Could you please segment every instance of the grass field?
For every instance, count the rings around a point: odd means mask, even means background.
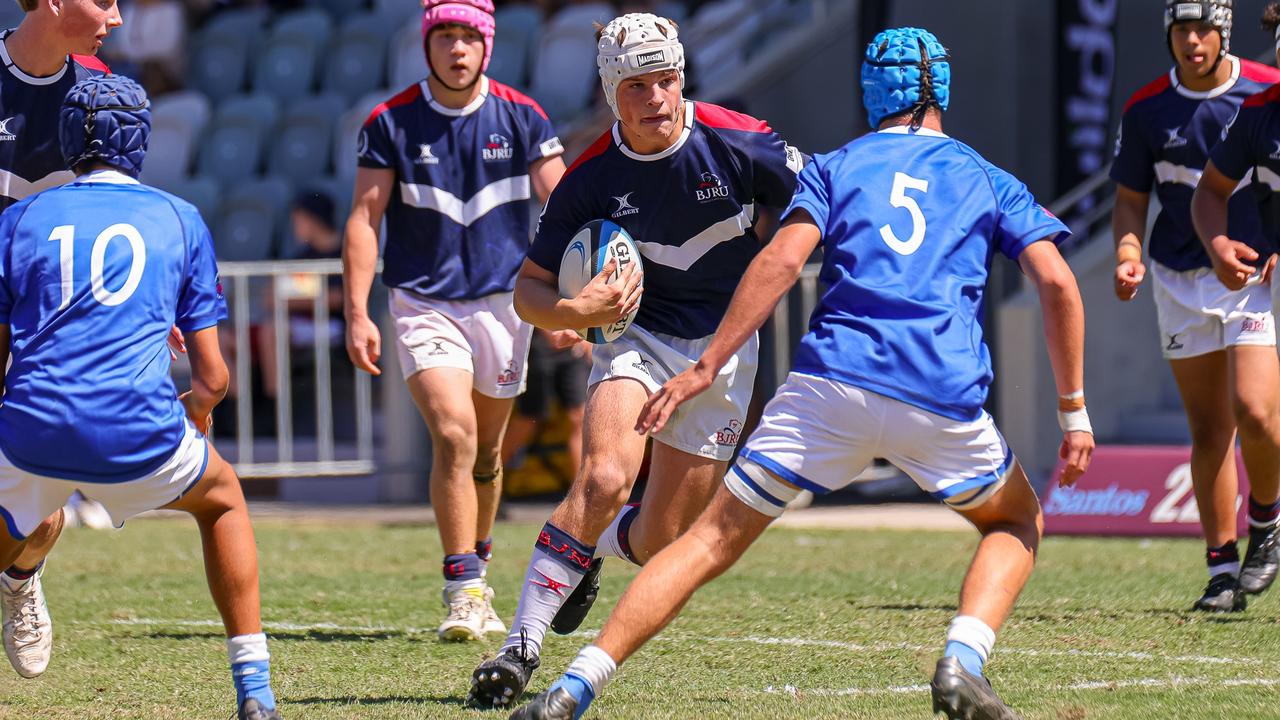
[[[623,669],[589,718],[928,718],[927,683],[975,537],[968,534],[774,529],[765,535],[739,566],[695,597],[681,618]],[[1202,549],[1196,542],[1049,539],[1036,574],[998,644],[989,673],[1008,701],[1031,718],[1274,718],[1280,715],[1280,595],[1261,598],[1239,617],[1209,618],[1184,612],[1203,584]],[[435,528],[320,525],[272,521],[259,523],[265,620],[272,638],[273,678],[287,718],[499,718],[462,707],[472,667],[500,644],[443,646],[432,633],[441,616]],[[233,705],[220,628],[205,590],[195,525],[182,520],[139,520],[120,533],[68,530],[44,578],[56,627],[55,658],[46,676],[30,682],[0,671],[0,718],[226,718]],[[535,526],[500,527],[491,575],[500,614],[509,619]],[[589,636],[550,639],[532,689],[544,689]],[[597,628],[633,573],[615,562],[606,568],[601,599],[587,625]]]

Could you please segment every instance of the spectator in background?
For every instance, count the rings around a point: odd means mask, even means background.
[[[583,342],[564,349],[556,349],[549,339],[547,331],[535,328],[527,361],[528,373],[526,393],[518,397],[504,439],[502,453],[504,467],[536,437],[541,425],[550,419],[553,399],[559,402],[571,427],[565,448],[569,458],[569,478],[576,476],[582,458],[582,428],[590,365],[590,346]]]
[[[185,7],[177,0],[134,0],[122,8],[126,23],[116,34],[116,40],[109,52],[109,58],[119,71],[134,76],[152,97],[183,88],[182,79],[186,64],[187,27]]]

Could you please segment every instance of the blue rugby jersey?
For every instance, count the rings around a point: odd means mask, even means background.
[[[1128,103],[1122,119],[1111,176],[1119,184],[1136,191],[1148,192],[1153,188],[1162,206],[1148,240],[1150,258],[1177,272],[1212,266],[1196,233],[1190,215],[1191,198],[1213,147],[1220,141],[1224,129],[1246,98],[1280,80],[1280,70],[1246,60],[1232,58],[1235,67],[1230,81],[1209,92],[1192,92],[1179,83],[1176,68],[1135,93]],[[1266,246],[1256,202],[1251,192],[1241,192],[1249,182],[1247,177],[1230,202],[1229,224],[1232,237],[1261,249]]]
[[[1038,204],[1022,182],[987,162],[971,148],[940,133],[924,130],[911,134],[903,127],[868,134],[829,154],[816,156],[800,175],[800,183],[787,214],[804,208],[822,232],[823,260],[820,279],[826,289],[810,319],[809,330],[799,345],[792,370],[854,385],[962,422],[979,417],[992,377],[990,355],[982,336],[981,312],[990,263],[996,250],[1014,260],[1033,242],[1049,239],[1057,243],[1069,236],[1068,228]]]
[[[74,176],[66,167],[58,134],[60,109],[67,93],[75,83],[88,77],[109,73],[107,67],[93,56],[69,56],[63,68],[49,77],[33,77],[20,70],[10,58],[4,40],[12,30],[0,34],[0,61],[5,67],[0,73],[0,210],[32,194],[70,181]]]
[[[654,155],[638,155],[624,145],[616,124],[576,160],[549,198],[527,257],[553,274],[558,274],[562,256],[573,235],[590,220],[609,219],[623,227],[635,241],[644,259],[645,292],[634,324],[649,331],[692,340],[714,334],[744,271],[761,247],[753,229],[757,203],[782,208],[790,201],[804,157],[761,120],[705,103],[685,101],[686,128],[674,146]]]
[[[1280,198],[1276,197],[1280,190],[1280,85],[1275,85],[1263,92],[1246,99],[1235,117],[1224,131],[1224,138],[1213,150],[1211,158],[1216,168],[1226,176],[1233,179],[1253,177],[1252,194],[1258,201],[1265,233],[1270,243],[1267,252],[1280,251]],[[1231,206],[1233,215],[1235,198]],[[1229,234],[1235,230],[1229,226]]]
[[[425,79],[375,108],[361,132],[358,145],[360,167],[394,169],[397,181],[386,214],[387,229],[382,280],[388,286],[412,290],[424,296],[445,300],[473,299],[513,290],[515,277],[530,242],[530,214],[527,202],[532,196],[529,168],[532,163],[562,154],[563,149],[548,118],[534,100],[498,82],[482,77],[480,96],[466,108],[454,109],[435,103]]]
[[[111,483],[133,480],[153,472],[175,453],[183,435],[185,414],[169,372],[171,361],[166,341],[172,325],[187,333],[212,326],[226,316],[209,230],[191,204],[114,171],[103,171],[24,199],[0,214],[0,322],[10,325],[12,363],[5,375],[5,394],[0,409],[0,448],[14,465],[37,475],[90,482]]]

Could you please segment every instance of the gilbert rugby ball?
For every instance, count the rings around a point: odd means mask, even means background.
[[[609,279],[610,283],[617,282],[621,274],[634,264],[637,272],[644,270],[638,247],[624,229],[610,220],[595,220],[584,225],[571,239],[562,257],[558,281],[559,294],[563,298],[576,298],[589,281],[602,271],[610,258],[617,258],[617,267]],[[628,315],[609,325],[576,330],[582,338],[594,344],[611,343],[626,332],[638,311],[638,307]]]

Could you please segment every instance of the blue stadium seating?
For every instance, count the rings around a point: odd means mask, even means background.
[[[285,178],[299,185],[328,173],[334,124],[348,104],[341,96],[323,95],[310,97],[292,104],[286,112],[273,136],[269,153],[267,169],[268,173]]]

